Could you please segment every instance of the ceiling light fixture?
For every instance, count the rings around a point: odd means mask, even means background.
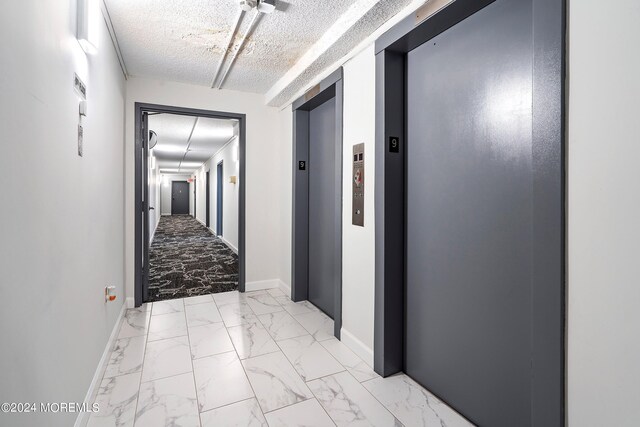
[[[258,11],[262,12],[263,13],[268,14],[274,11],[275,10],[276,0],[258,0],[258,4],[257,7]]]
[[[240,7],[243,11],[247,12],[256,7],[257,5],[257,1],[255,0],[240,0],[239,5],[240,3]]]

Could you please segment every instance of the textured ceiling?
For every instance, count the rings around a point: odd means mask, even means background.
[[[211,82],[239,9],[238,0],[105,0],[129,74],[209,86]],[[310,48],[353,2],[353,0],[333,0],[329,2],[313,0],[288,0],[280,2],[276,11],[260,17],[224,84],[224,88],[249,92],[264,93]],[[247,29],[255,11],[245,12],[232,49],[236,48]]]
[[[231,140],[236,133],[236,121],[226,119],[198,118],[189,116],[170,114],[158,114],[149,116],[149,129],[157,133],[158,141],[152,151],[161,172],[190,174],[199,168],[205,162],[220,150],[225,144]]]

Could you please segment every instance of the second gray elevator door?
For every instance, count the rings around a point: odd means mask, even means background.
[[[532,10],[530,0],[498,0],[408,54],[407,194],[406,372],[475,423],[484,426],[531,426],[531,334],[532,232]]]
[[[335,217],[336,197],[335,181],[336,165],[335,156],[336,142],[335,97],[310,111],[309,118],[309,264],[308,299],[333,319],[334,311],[337,267],[335,261],[336,229]]]

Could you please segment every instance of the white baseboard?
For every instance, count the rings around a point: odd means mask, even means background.
[[[218,237],[237,255],[238,253],[238,249],[223,237],[221,236]]]
[[[373,350],[367,346],[342,326],[341,331],[341,341],[348,347],[368,365],[373,368]]]
[[[245,282],[245,291],[253,291],[271,289],[277,288],[281,288],[281,279],[271,279],[273,280],[268,280],[249,282]]]
[[[118,334],[129,300],[134,300],[131,298],[127,298],[126,302],[122,304],[121,309],[118,316],[97,367],[84,400],[87,405],[91,405],[95,399],[110,356],[113,346]],[[77,417],[73,427],[84,427],[88,423],[90,414],[89,412],[80,412]]]
[[[281,280],[279,280],[280,284],[279,285],[280,290],[284,293],[285,293],[286,296],[291,297],[291,290],[290,286],[283,281]]]

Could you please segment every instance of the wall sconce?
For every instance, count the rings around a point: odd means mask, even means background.
[[[237,184],[237,176],[233,176],[233,175],[229,177],[229,183],[233,184]]]
[[[77,20],[76,37],[83,50],[88,54],[95,54],[97,50],[95,45],[92,41],[90,29],[91,11],[92,0],[77,0]]]

